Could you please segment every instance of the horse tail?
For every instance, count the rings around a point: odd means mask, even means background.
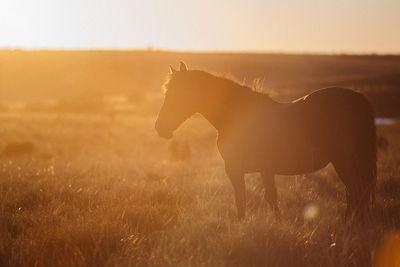
[[[377,171],[377,141],[376,128],[374,118],[374,111],[372,106],[370,102],[363,96],[364,100],[362,106],[362,121],[360,126],[359,132],[361,136],[357,139],[359,152],[358,154],[361,165],[359,170],[364,183],[363,187],[364,187],[366,191],[364,191],[366,195],[364,199],[368,202],[368,208],[371,213],[375,205],[376,199]]]

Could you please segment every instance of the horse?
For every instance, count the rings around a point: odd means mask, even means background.
[[[376,179],[376,129],[373,108],[364,95],[349,89],[337,87],[331,87],[317,90],[292,102],[282,103],[275,101],[267,95],[223,77],[219,77],[201,70],[189,70],[184,62],[180,62],[180,69],[176,70],[170,65],[170,74],[164,85],[165,95],[164,101],[154,127],[160,137],[170,139],[179,125],[194,114],[199,113],[212,124],[218,133],[217,146],[225,164],[225,171],[232,184],[237,208],[238,219],[245,217],[246,201],[244,173],[260,172],[265,191],[264,198],[276,215],[280,217],[274,175],[295,175],[311,173],[332,163],[338,176],[345,185],[347,205],[345,216],[346,221],[356,216],[363,217],[371,213],[375,203]]]

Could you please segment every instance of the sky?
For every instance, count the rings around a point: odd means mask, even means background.
[[[157,49],[188,50],[299,52],[340,53],[400,53],[400,0],[245,0],[206,0],[200,1],[178,0],[0,0],[0,47],[18,48],[83,49],[87,48],[106,49],[139,49],[149,47]]]

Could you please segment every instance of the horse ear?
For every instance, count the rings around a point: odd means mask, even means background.
[[[177,70],[176,70],[171,66],[173,65],[169,65],[170,74],[173,74],[177,72]]]
[[[186,65],[183,61],[180,61],[180,71],[182,72],[183,70],[183,72],[188,70],[187,66]]]

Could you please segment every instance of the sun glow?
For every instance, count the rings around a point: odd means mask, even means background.
[[[342,52],[370,52],[393,53],[399,52],[400,35],[398,31],[400,24],[397,12],[400,8],[400,2],[395,0],[386,0],[379,3],[372,1],[325,1],[323,5],[316,0],[290,2],[282,1],[254,1],[250,4],[245,1],[191,1],[173,0],[168,2],[159,0],[141,1],[118,0],[114,1],[74,0],[68,1],[64,0],[54,1],[47,0],[29,1],[21,1],[5,0],[0,3],[0,47],[43,48],[136,48],[153,47],[167,49],[202,50],[230,50]]]

